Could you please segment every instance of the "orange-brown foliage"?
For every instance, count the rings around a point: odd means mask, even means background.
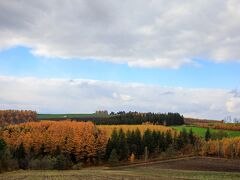
[[[240,158],[240,137],[236,137],[232,138],[227,138],[220,140],[211,140],[205,143],[203,149],[202,153],[205,155],[217,156],[229,158]]]
[[[189,124],[204,123],[224,123],[224,121],[222,120],[218,121],[220,120],[216,120],[204,119],[190,118],[186,118],[185,116],[184,121],[185,124]]]
[[[33,147],[35,152],[39,152],[41,145],[44,144],[45,150],[46,153],[53,154],[58,146],[62,152],[67,153],[71,153],[75,154],[78,159],[81,160],[91,159],[95,157],[100,154],[105,152],[105,148],[107,141],[104,131],[100,130],[91,122],[86,122],[64,121],[59,122],[49,121],[44,121],[40,122],[30,122],[17,125],[9,125],[3,129],[1,135],[6,142],[11,148],[15,148],[19,146],[22,142],[27,152],[30,150],[31,146]]]
[[[240,131],[240,124],[238,123],[196,123],[195,125],[199,127],[208,128],[208,127],[213,129],[217,129],[228,130]]]
[[[26,122],[36,121],[37,119],[37,113],[35,111],[25,110],[0,110],[0,126],[11,124],[16,124]]]

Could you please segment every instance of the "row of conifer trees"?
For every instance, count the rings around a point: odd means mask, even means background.
[[[167,131],[166,133],[149,129],[145,130],[142,135],[139,129],[129,131],[129,129],[126,133],[121,129],[114,129],[111,136],[108,141],[106,148],[106,152],[105,157],[106,160],[112,161],[112,154],[117,154],[117,160],[121,161],[128,160],[133,154],[136,159],[143,159],[146,154],[146,150],[149,157],[161,154],[159,153],[165,152],[171,149],[175,151],[179,151],[187,145],[194,147],[198,143],[198,139],[193,133],[191,129],[188,133],[184,128],[182,132],[178,133],[174,131]]]

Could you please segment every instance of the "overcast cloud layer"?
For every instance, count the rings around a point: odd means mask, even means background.
[[[217,62],[236,61],[240,61],[240,5],[239,0],[213,0],[209,1],[197,0],[173,0],[169,1],[165,0],[134,0],[128,1],[96,0],[92,1],[82,0],[42,0],[38,1],[24,0],[0,1],[0,49],[4,49],[19,45],[30,47],[35,55],[65,58],[92,59],[117,63],[124,63],[130,66],[147,67],[155,67],[178,68],[185,64],[191,64],[196,65],[193,59],[198,58],[208,59]]]
[[[1,105],[0,109],[32,109],[42,113],[90,113],[100,110],[106,109],[110,111],[115,111],[123,110],[127,111],[156,112],[178,112],[184,114],[185,116],[205,118],[222,119],[229,115],[236,117],[240,117],[240,92],[237,90],[229,91],[221,89],[200,89],[176,88],[163,87],[156,85],[150,85],[126,83],[109,82],[88,80],[81,80],[77,79],[73,80],[67,79],[45,79],[8,77],[0,76],[0,85],[1,89],[0,98]]]

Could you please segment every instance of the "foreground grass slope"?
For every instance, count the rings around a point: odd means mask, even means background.
[[[159,169],[138,168],[126,170],[109,170],[98,168],[93,169],[76,170],[64,171],[49,170],[43,171],[19,171],[8,173],[0,174],[0,180],[13,180],[17,179],[32,180],[32,179],[37,180],[79,180],[79,179],[84,180],[123,180],[121,179],[128,180],[136,180],[134,179],[143,180],[149,179],[152,180],[164,180],[168,179],[172,180],[183,179],[215,180],[223,179],[228,180],[238,180],[240,177],[240,173],[236,173],[214,172],[194,171],[172,170],[163,169],[157,170]]]
[[[207,128],[196,127],[194,126],[183,125],[179,126],[170,126],[174,129],[178,131],[182,131],[183,127],[184,128],[188,131],[191,129],[192,129],[193,133],[198,135],[202,137],[206,136],[205,135],[205,131],[206,133]],[[223,130],[220,131],[222,131],[227,133],[229,137],[235,137],[240,136],[240,131]],[[217,132],[220,130],[215,129],[210,129],[210,132]]]
[[[136,168],[130,168],[126,170],[115,170],[100,168],[95,168],[79,170],[62,171],[50,170],[41,171],[43,170],[36,171],[38,170],[32,171],[18,171],[0,174],[0,180],[22,179],[31,180],[31,179],[38,180],[42,179],[47,180],[51,180],[55,179],[66,180],[82,179],[91,180],[119,180],[126,179],[132,180],[136,179],[141,180],[151,179],[154,180],[161,179],[165,180],[170,179],[190,179],[217,180],[221,179],[228,180],[236,180],[240,179],[240,173],[220,172],[198,171],[175,170],[163,169],[159,169],[147,167],[140,167]]]
[[[136,179],[141,180],[150,179],[155,180],[160,179],[190,179],[217,180],[221,179],[230,180],[240,179],[240,174],[238,170],[238,166],[239,160],[227,160],[225,159],[193,157],[194,158],[189,158],[156,162],[154,163],[149,163],[136,166],[129,166],[109,168],[107,167],[102,167],[86,168],[79,170],[58,171],[56,170],[38,170],[32,171],[28,170],[24,171],[23,170],[11,172],[0,174],[0,179],[5,180],[11,179],[42,180],[50,180],[55,179],[66,180],[70,179],[72,180],[79,179],[94,180],[98,179],[105,180],[116,180],[129,179],[133,180]],[[225,171],[233,171],[231,172],[223,172]]]

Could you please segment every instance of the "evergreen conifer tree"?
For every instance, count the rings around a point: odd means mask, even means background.
[[[195,138],[193,133],[192,128],[191,128],[188,135],[189,140],[190,144],[194,145],[195,143]]]
[[[208,127],[207,130],[205,134],[205,140],[208,141],[211,139],[211,135],[210,130]]]
[[[15,155],[16,159],[17,157],[19,168],[22,169],[26,169],[28,166],[28,162],[26,158],[26,153],[23,143],[21,143],[16,150]]]
[[[116,165],[119,161],[118,156],[116,150],[117,149],[113,149],[108,160],[108,162],[112,165]]]
[[[165,143],[166,147],[167,148],[173,143],[173,139],[172,136],[171,131],[167,131],[166,134],[165,140],[166,144]]]
[[[148,129],[144,132],[143,139],[143,148],[147,147],[147,148],[149,152],[150,153],[154,152],[154,148],[153,139],[152,133],[150,129]]]
[[[143,154],[142,143],[142,138],[140,130],[137,128],[135,131],[134,145],[135,143],[136,145],[136,156],[139,160],[141,158],[139,157]]]
[[[118,148],[119,152],[118,154],[119,156],[119,160],[123,160],[128,159],[129,152],[128,147],[128,146],[126,138],[124,131],[121,129],[119,131],[119,148],[118,146],[119,150]]]

